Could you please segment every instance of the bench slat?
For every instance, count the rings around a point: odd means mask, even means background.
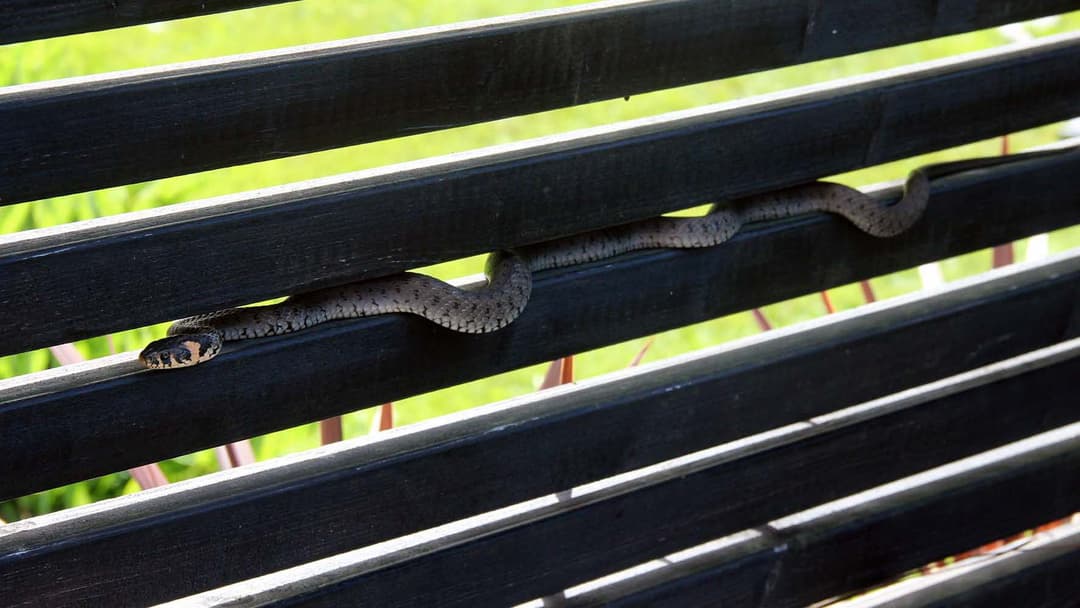
[[[898,0],[886,12],[864,2],[832,2],[823,7],[785,0],[760,0],[749,5],[703,0],[609,2],[483,22],[257,54],[222,66],[219,60],[158,68],[0,94],[0,205],[408,135],[634,94],[946,35],[1076,9],[1076,0],[1030,0],[1003,4],[964,0],[942,7],[919,0]]]
[[[281,604],[296,607],[355,605],[499,607],[553,593],[578,583],[829,501],[1080,419],[1070,388],[1080,370],[1080,339],[927,386],[912,394],[892,396],[806,427],[779,431],[741,449],[663,466],[649,474],[555,504],[532,505],[520,513],[450,527],[431,539],[416,543],[400,542],[335,556],[213,592],[182,605],[224,606],[242,597],[248,606]]]
[[[141,373],[131,354],[70,370],[57,370],[0,383],[0,428],[10,429],[7,458],[0,459],[0,496],[18,495],[327,417],[739,311],[1007,241],[1080,220],[1076,167],[1080,154],[1056,157],[940,181],[926,216],[909,234],[883,244],[832,217],[811,217],[758,230],[709,250],[647,252],[604,263],[538,275],[528,309],[505,330],[485,335],[457,334],[404,314],[328,324],[287,336],[237,343],[212,362],[189,370]],[[1056,341],[1060,325],[1039,326],[1048,319],[1035,317],[1019,320],[1033,332],[1047,331]],[[1068,316],[1077,303],[1066,299],[1054,317]],[[178,414],[191,422],[177,428]],[[972,201],[979,201],[979,213],[972,213]]]
[[[192,580],[211,587],[316,559],[648,465],[692,451],[822,414],[832,410],[1051,344],[1078,334],[1076,286],[1080,280],[1080,253],[1025,268],[1010,268],[936,294],[876,305],[839,321],[831,317],[812,329],[780,330],[739,349],[706,352],[677,366],[633,374],[616,384],[587,385],[558,397],[533,397],[502,411],[477,412],[477,418],[384,439],[336,446],[319,462],[287,457],[254,474],[245,468],[217,475],[181,493],[146,492],[109,503],[106,508],[75,509],[52,517],[61,523],[21,528],[17,522],[0,531],[0,584],[29,594],[110,593],[116,573],[94,556],[139,554],[141,559],[124,561],[124,587],[143,597],[174,596],[192,592]],[[229,424],[235,413],[204,423],[200,416],[175,411],[158,415],[187,421],[164,428],[157,441],[200,425],[211,427]],[[259,560],[235,559],[232,553],[206,550],[216,544],[256,550]],[[163,543],[161,551],[146,553],[148,529]],[[28,483],[15,469],[0,472],[0,479]],[[95,413],[103,415],[114,403],[93,399]],[[48,471],[42,449],[37,447],[36,470]],[[791,386],[817,388],[790,400]],[[9,448],[9,460],[35,446]],[[143,425],[146,421],[125,415],[126,424]],[[85,425],[83,417],[54,417]],[[335,530],[315,539],[310,530]],[[80,402],[71,398],[63,407],[71,411]],[[132,439],[115,439],[113,444],[131,446]],[[707,395],[741,395],[737,400]],[[169,577],[150,576],[167,569]],[[657,386],[678,387],[660,393]],[[972,352],[972,341],[984,345]]]
[[[958,574],[944,572],[927,579],[924,585],[914,584],[905,589],[906,595],[899,597],[895,596],[873,604],[874,608],[981,608],[987,606],[1037,606],[1047,608],[1072,608],[1080,594],[1080,577],[1076,576],[1080,568],[1080,524],[1074,523],[1049,532],[1046,539],[1038,539],[1016,550],[973,564],[968,568],[961,566]]]
[[[85,0],[4,0],[3,19],[0,23],[0,45],[58,36],[110,29],[154,22],[192,17],[297,0],[129,0],[105,2],[101,1],[89,2]]]
[[[0,336],[0,356],[275,297],[649,217],[709,201],[771,189],[1067,118],[1080,106],[1080,34],[1076,35],[993,52],[948,65],[834,84],[788,98],[720,106],[546,140],[354,176],[332,185],[163,208],[143,213],[0,237]],[[1060,204],[1027,222],[1070,223],[1077,206]],[[84,281],[87,267],[95,270],[95,281]]]
[[[894,577],[906,567],[1069,513],[1080,499],[1080,415],[1073,390],[1080,373],[1080,250],[1047,260],[655,365],[196,480],[0,527],[0,605],[154,603],[198,593],[176,605],[398,606],[503,606],[561,590],[754,525],[760,536],[571,600],[567,605],[701,602],[720,576],[728,602],[795,606]],[[151,322],[639,219],[716,198],[744,195],[1069,117],[1080,104],[1080,32],[783,94],[410,164],[0,237],[0,355]],[[890,13],[872,12],[855,0],[828,3],[616,0],[546,12],[202,62],[0,89],[0,204],[427,131],[815,59],[1073,8],[1076,0],[1029,0],[1013,3],[899,1]],[[458,335],[403,315],[336,323],[299,334],[229,346],[218,360],[196,369],[163,374],[138,369],[131,353],[0,382],[0,499],[327,416],[1080,222],[1079,145],[1057,156],[953,176],[936,183],[931,209],[914,230],[888,242],[870,238],[830,215],[759,224],[714,250],[643,252],[539,275],[532,303],[518,324],[490,336]],[[1075,597],[1076,531],[1023,552],[898,588],[904,605],[944,606]],[[13,1],[0,35],[43,36],[272,3],[244,0],[78,5],[63,0]],[[904,491],[849,495],[960,458],[969,459],[897,483]],[[899,187],[878,187],[873,196],[895,201]],[[910,546],[935,527],[940,538]]]
[[[855,501],[841,501],[839,510],[827,514],[816,508],[811,519],[779,523],[756,529],[758,536],[674,561],[653,571],[571,596],[561,607],[572,608],[601,605],[611,608],[666,606],[766,605],[777,608],[805,606],[819,600],[882,584],[901,573],[1072,513],[1080,499],[1080,430],[1074,424],[895,484]],[[998,605],[1044,605],[1028,599]],[[1077,595],[1059,592],[1047,597],[1068,598]]]

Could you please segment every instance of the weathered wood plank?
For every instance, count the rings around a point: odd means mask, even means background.
[[[0,21],[0,45],[31,40],[197,16],[296,0],[129,0],[115,1],[59,0],[4,0],[3,12]]]
[[[185,606],[227,606],[242,598],[246,606],[339,606],[344,604],[401,608],[408,606],[505,606],[561,590],[568,586],[834,499],[1080,419],[1068,387],[1080,371],[1080,339],[910,391],[771,433],[737,449],[706,453],[619,484],[553,504],[532,505],[522,512],[456,526],[432,538],[346,553],[183,600]]]
[[[123,499],[107,509],[75,510],[49,517],[56,525],[8,526],[0,537],[0,585],[28,595],[73,593],[86,599],[113,592],[118,571],[92,555],[140,556],[138,560],[125,559],[125,589],[148,598],[191,593],[195,584],[218,585],[331,555],[655,463],[692,451],[810,418],[852,404],[1051,344],[1079,332],[1077,286],[1080,281],[1080,253],[1025,269],[1012,268],[946,290],[823,320],[811,329],[777,331],[740,348],[709,351],[676,365],[640,371],[617,383],[588,383],[570,393],[550,393],[510,405],[473,412],[454,424],[335,447],[319,461],[286,459],[257,474],[240,469],[169,495],[150,492]],[[233,393],[197,409],[191,404],[155,409],[156,418],[132,414],[112,396],[97,397],[92,386],[80,397],[67,395],[51,424],[91,425],[82,441],[103,440],[93,456],[75,463],[44,448],[63,453],[80,449],[62,441],[10,445],[1,477],[8,495],[41,480],[25,476],[24,454],[31,454],[38,475],[84,474],[102,458],[115,462],[156,444],[190,449],[206,430],[232,426],[241,416],[270,417],[257,399],[237,412]],[[217,545],[256,551],[259,559],[237,559],[235,553],[206,550]],[[140,430],[132,436],[99,436],[121,422]],[[43,429],[23,432],[5,418],[13,440],[47,432]],[[290,408],[311,411],[310,403],[289,394]],[[155,403],[163,394],[134,390],[145,403]],[[1029,422],[1040,419],[1035,409],[1013,410]],[[77,413],[81,404],[105,422],[98,428],[92,417]],[[333,382],[302,380],[291,384],[332,387]],[[791,387],[814,386],[792,400]],[[454,367],[433,365],[420,356],[421,368]],[[975,427],[955,426],[981,438]],[[46,405],[28,400],[27,410]],[[1008,415],[994,424],[1009,427]],[[311,530],[334,530],[333,534],[312,534]],[[104,447],[124,446],[105,455]],[[268,392],[289,390],[275,385]]]
[[[709,250],[649,252],[603,263],[538,275],[528,309],[512,326],[489,335],[460,335],[401,314],[329,324],[284,337],[237,343],[212,362],[186,371],[140,373],[131,355],[90,365],[87,373],[60,371],[0,383],[0,427],[7,429],[8,456],[0,461],[0,496],[17,495],[295,425],[715,317],[1002,242],[1080,220],[1077,196],[1075,162],[1040,163],[961,175],[938,182],[926,219],[886,246],[831,217],[814,217],[763,228]],[[1078,304],[1074,293],[1068,292],[1039,318],[1018,318],[1031,334],[1055,342]],[[180,411],[192,424],[177,428],[174,421]],[[979,201],[979,213],[972,213],[971,201]],[[844,263],[821,264],[826,258]]]
[[[820,508],[756,529],[757,535],[714,549],[708,549],[669,562],[659,569],[573,594],[562,607],[606,606],[610,608],[665,606],[767,605],[775,608],[794,607],[880,585],[908,570],[1070,514],[1080,502],[1080,425],[1074,424],[884,487],[857,500],[843,500],[828,511]]]
[[[905,587],[905,596],[888,596],[872,605],[876,608],[980,608],[987,606],[1038,606],[1042,608],[1073,608],[1080,593],[1080,525],[1074,523],[1049,532],[1045,538],[1039,538],[1012,552],[1006,552],[985,560],[979,560],[966,567],[962,566],[953,572],[943,572]]]
[[[256,196],[185,205],[0,238],[0,356],[255,301],[658,215],[704,202],[770,189],[1073,116],[1080,104],[1079,35],[991,52],[973,59],[874,78],[846,81],[791,97],[714,107],[547,140],[482,151],[476,154],[346,177],[344,181]],[[1045,214],[1024,221],[1059,226],[1075,222],[1076,206],[1056,203]],[[1051,188],[1076,195],[1076,171]]]
[[[430,131],[687,84],[971,30],[1076,9],[1077,0],[1035,0],[1001,3],[990,0],[961,0],[942,5],[921,0],[896,0],[887,12],[864,2],[811,3],[771,0],[743,3],[691,0],[633,1],[600,3],[467,24],[290,49],[220,61],[194,63],[46,85],[31,85],[0,93],[0,205]]]

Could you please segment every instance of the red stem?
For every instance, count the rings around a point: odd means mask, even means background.
[[[866,303],[874,303],[877,299],[875,293],[869,281],[865,279],[864,281],[860,281],[860,285],[864,299]]]
[[[820,291],[820,296],[828,314],[832,314],[835,313],[835,308],[827,291]]]
[[[343,440],[342,418],[338,416],[324,420],[319,423],[321,441],[321,445],[325,445]]]
[[[771,325],[760,309],[756,308],[751,311],[758,326],[761,331],[768,331],[772,329]]]
[[[992,254],[992,268],[998,268],[1012,264],[1015,260],[1013,243],[1001,245],[993,247]],[[1009,153],[1010,145],[1008,134],[1000,137],[1000,154],[1005,155]]]
[[[394,425],[394,407],[392,402],[380,405],[379,428],[380,431],[390,430]]]

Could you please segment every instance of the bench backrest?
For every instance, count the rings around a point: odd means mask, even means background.
[[[199,602],[303,605],[510,605],[559,591],[729,534],[758,529],[650,571],[561,599],[567,605],[725,604],[801,605],[884,581],[920,564],[1070,513],[1080,493],[1074,381],[1080,371],[1079,254],[1069,254],[1038,264],[662,364],[259,465],[0,527],[0,597],[8,604],[156,603],[237,583]],[[1069,118],[1080,106],[1080,36],[1066,35],[929,65],[438,159],[0,237],[0,356],[480,253],[569,235],[794,184]],[[681,1],[601,3],[472,24],[0,90],[0,204],[10,204],[459,126],[813,61],[1077,9],[1076,1],[894,3],[888,12],[871,3]],[[231,348],[210,365],[175,373],[142,373],[131,354],[0,382],[0,498],[15,497],[895,271],[1079,222],[1080,152],[1073,152],[941,179],[923,221],[884,244],[829,216],[806,217],[751,231],[708,251],[651,251],[538,276],[527,311],[507,329],[483,336],[456,335],[399,315],[349,321]],[[70,2],[14,2],[2,43],[270,2],[174,2],[110,13],[64,10]],[[954,467],[800,520],[780,518],[966,457]],[[1021,567],[1036,588],[1060,563],[1049,558]],[[873,192],[884,203],[900,197],[899,186]]]

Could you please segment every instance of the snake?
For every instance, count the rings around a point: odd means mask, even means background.
[[[216,357],[224,343],[292,333],[331,321],[394,313],[412,313],[456,332],[479,334],[497,331],[513,322],[524,310],[532,293],[532,273],[599,261],[637,250],[661,248],[688,249],[714,246],[729,240],[746,224],[819,212],[838,214],[867,235],[884,238],[894,237],[908,230],[923,214],[930,197],[932,178],[1075,149],[1077,147],[924,165],[908,173],[901,200],[889,206],[853,187],[826,181],[815,181],[712,205],[706,214],[695,217],[657,217],[512,249],[496,251],[488,256],[485,266],[486,284],[474,289],[462,289],[421,273],[405,272],[291,296],[281,302],[262,306],[238,307],[185,318],[171,324],[166,337],[152,342],[138,355],[141,363],[149,369],[174,369],[196,365]]]

